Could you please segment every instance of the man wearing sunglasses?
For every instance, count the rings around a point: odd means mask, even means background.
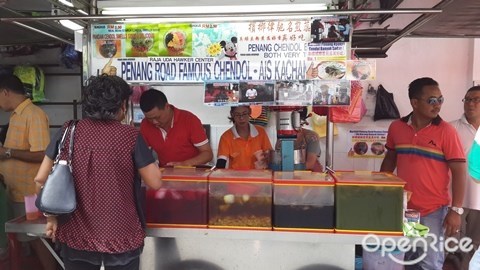
[[[408,115],[393,122],[389,127],[386,146],[388,151],[381,165],[381,171],[392,172],[397,168],[397,175],[406,181],[405,189],[413,193],[408,203],[408,208],[418,210],[421,215],[420,222],[429,227],[431,233],[437,236],[437,240],[456,235],[460,231],[463,200],[465,187],[465,156],[461,142],[454,127],[440,118],[439,113],[444,99],[437,82],[431,78],[419,78],[410,83],[408,91],[410,101],[413,111]],[[436,250],[427,247],[425,251],[409,252],[405,253],[405,261],[411,261],[416,256],[423,256],[426,252],[426,257],[413,269],[442,269],[444,258],[444,250]],[[452,177],[452,201],[449,194],[450,179],[449,172]]]
[[[462,269],[468,269],[469,262],[473,254],[480,244],[480,186],[471,176],[467,174],[466,179],[466,183],[465,196],[463,204],[465,210],[462,216],[462,236],[468,237],[472,239],[475,249],[468,253],[462,253]],[[454,126],[458,133],[465,153],[469,153],[472,147],[472,143],[475,139],[475,135],[480,125],[480,86],[473,86],[467,92],[463,100],[464,106],[464,113],[461,118],[450,123]]]

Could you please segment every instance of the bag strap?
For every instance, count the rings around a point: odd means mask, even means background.
[[[58,146],[57,155],[54,161],[54,165],[58,163],[61,155],[61,152],[65,143],[65,139],[70,129],[71,130],[70,134],[69,153],[67,161],[67,164],[70,165],[73,151],[73,144],[74,132],[77,120],[71,120],[68,125],[65,129],[64,133],[63,133],[61,141]]]
[[[72,160],[73,151],[74,133],[76,127],[77,121],[78,120],[72,120],[71,129],[70,135],[69,148],[67,164],[70,165]]]

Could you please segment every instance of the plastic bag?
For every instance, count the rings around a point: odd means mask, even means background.
[[[37,66],[22,65],[14,66],[14,74],[21,80],[24,85],[26,92],[27,96],[34,102],[40,102],[45,100],[44,90],[45,88],[45,77],[42,69]]]
[[[399,112],[394,100],[393,94],[384,89],[382,85],[379,85],[377,90],[376,97],[376,101],[374,117],[374,121],[385,119],[396,119],[400,118]]]
[[[349,106],[335,107],[329,108],[329,117],[331,122],[336,123],[358,123],[366,113],[366,107],[364,102],[362,98],[362,87],[359,82],[353,80],[351,87],[351,102]]]

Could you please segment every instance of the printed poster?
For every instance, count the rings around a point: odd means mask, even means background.
[[[91,75],[98,75],[109,59],[117,70],[117,74],[130,83],[166,82],[171,83],[217,81],[249,81],[306,80],[308,67],[312,61],[317,67],[322,61],[346,59],[346,42],[338,42],[318,43],[311,46],[311,18],[289,21],[280,20],[257,22],[221,23],[175,23],[127,24],[92,24],[91,44],[95,47],[91,61]],[[310,48],[317,48],[335,53],[318,56]],[[337,72],[329,70],[331,74]]]
[[[349,156],[353,157],[362,158],[384,158],[386,151],[385,145],[387,136],[387,130],[373,130],[365,129],[363,130],[350,130],[349,134],[351,138],[351,147],[349,151]]]
[[[233,106],[238,105],[239,99],[239,82],[219,81],[213,82],[206,82],[205,85],[204,100],[204,104],[210,106],[226,106],[224,105]]]

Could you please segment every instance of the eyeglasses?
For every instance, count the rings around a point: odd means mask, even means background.
[[[444,97],[442,96],[437,98],[435,97],[431,97],[427,99],[420,99],[424,101],[425,101],[430,105],[435,105],[439,104],[441,105],[444,101]]]
[[[240,118],[249,117],[249,113],[247,112],[241,114],[237,113],[235,113],[232,115],[236,118]]]
[[[466,98],[462,99],[462,102],[466,103],[470,103],[471,102],[476,103],[474,104],[480,103],[480,98],[478,97],[474,98]]]

